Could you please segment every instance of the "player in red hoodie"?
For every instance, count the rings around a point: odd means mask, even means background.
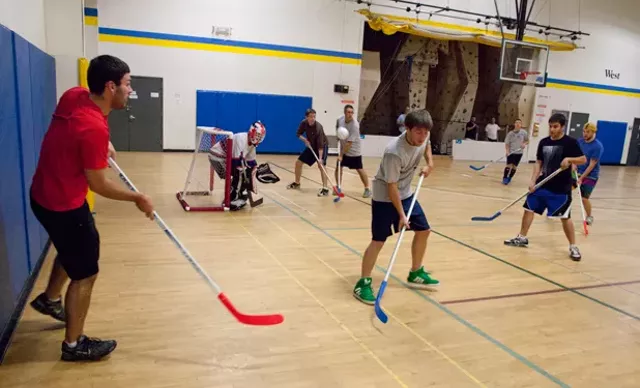
[[[116,341],[90,338],[83,334],[84,323],[89,307],[93,285],[97,277],[100,246],[99,235],[86,200],[88,189],[109,199],[133,202],[148,218],[153,219],[153,206],[148,196],[122,188],[107,178],[108,157],[116,154],[111,144],[107,118],[112,109],[123,109],[132,90],[128,64],[112,56],[102,55],[91,60],[87,75],[89,90],[78,87],[71,88],[63,94],[59,101],[42,144],[37,168],[32,183],[30,193],[32,210],[49,235],[57,254],[46,290],[30,303],[35,310],[67,323],[65,340],[62,344],[62,359],[68,361],[98,360],[112,352],[116,346]],[[61,298],[62,290],[68,279],[72,280],[66,292],[64,309]]]

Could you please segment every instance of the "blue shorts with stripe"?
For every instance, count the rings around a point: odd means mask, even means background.
[[[537,214],[542,215],[545,210],[547,210],[547,216],[549,217],[570,218],[570,214],[572,201],[572,197],[570,193],[564,194],[560,194],[552,192],[546,189],[541,188],[527,196],[526,200],[523,206],[524,208]]]

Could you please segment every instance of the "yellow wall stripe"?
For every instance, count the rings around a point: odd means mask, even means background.
[[[238,54],[267,56],[284,58],[302,60],[307,60],[337,63],[355,65],[361,65],[361,59],[340,57],[325,55],[292,52],[264,49],[243,47],[228,45],[221,45],[209,43],[189,42],[164,39],[137,37],[107,34],[99,33],[99,41],[106,42],[126,44],[132,44],[161,47],[208,51],[222,52]]]

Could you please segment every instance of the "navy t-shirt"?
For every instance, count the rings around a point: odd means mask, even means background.
[[[560,139],[554,140],[550,137],[543,138],[538,145],[537,154],[537,160],[542,162],[541,174],[536,183],[540,182],[559,168],[563,159],[569,157],[573,158],[582,156],[583,154],[576,139],[563,135]],[[545,184],[542,188],[558,194],[570,194],[572,189],[572,183],[571,168],[567,168]]]

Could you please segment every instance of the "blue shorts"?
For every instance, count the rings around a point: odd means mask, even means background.
[[[539,189],[536,191],[528,195],[523,206],[524,208],[537,214],[542,215],[546,209],[548,217],[570,218],[571,207],[572,201],[572,197],[570,193],[566,194],[560,194],[554,193],[546,189]]]
[[[399,225],[399,215],[392,202],[383,202],[372,200],[372,221],[371,225],[372,235],[372,240],[384,243],[389,236],[400,231]],[[410,224],[410,230],[417,231],[422,231],[430,229],[427,219],[418,201],[416,201],[409,220]],[[401,201],[405,214],[408,212],[413,196]],[[394,231],[392,233],[392,226]]]

